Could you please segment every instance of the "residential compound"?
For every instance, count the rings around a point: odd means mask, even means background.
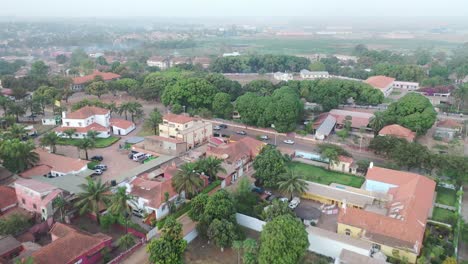
[[[326,78],[330,78],[330,76],[328,72],[326,71],[311,71],[304,69],[300,71],[300,75],[302,79],[315,79]]]
[[[193,58],[185,57],[170,57],[158,56],[154,56],[149,58],[146,62],[148,66],[153,67],[157,67],[163,70],[179,65],[183,64],[187,64],[200,65],[204,68],[208,68],[209,67],[211,63],[211,59],[207,57],[197,57]]]
[[[191,149],[203,143],[208,141],[211,136],[213,132],[211,123],[184,115],[178,115],[170,113],[163,116],[163,123],[159,125],[159,136],[165,138],[170,138],[178,140],[187,144],[187,149]]]
[[[419,89],[419,83],[413,82],[396,81],[396,80],[397,79],[389,77],[380,75],[378,76],[373,76],[364,81],[366,83],[377,89],[381,90],[385,97],[389,96],[392,92],[394,88],[404,89],[407,90],[411,91]]]
[[[117,74],[110,72],[102,72],[95,70],[92,74],[73,78],[72,80],[71,89],[77,91],[83,90],[87,84],[91,83],[92,82],[97,79],[99,79],[106,82],[114,80],[120,79],[121,76]]]
[[[70,136],[73,138],[82,138],[86,137],[87,133],[92,130],[100,133],[96,137],[102,138],[106,138],[110,137],[112,133],[116,135],[126,135],[136,128],[135,127],[134,123],[123,119],[110,118],[110,110],[93,106],[86,106],[71,113],[62,112],[62,126],[56,129],[57,134],[62,137],[68,137],[65,131],[73,129],[75,133]]]

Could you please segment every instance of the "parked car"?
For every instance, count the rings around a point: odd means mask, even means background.
[[[218,125],[217,125],[213,127],[213,130],[221,130],[221,127]]]
[[[298,206],[300,202],[300,198],[298,197],[293,197],[293,198],[289,204],[289,208],[294,209]]]
[[[137,153],[133,155],[133,161],[137,161],[137,162],[143,159],[146,159],[147,158],[145,153]]]
[[[95,171],[97,169],[103,170],[101,171],[106,171],[107,169],[107,165],[101,164],[99,164],[94,167]]]
[[[236,134],[242,135],[246,135],[248,134],[244,131],[236,131]]]
[[[289,200],[288,198],[282,197],[278,199],[280,200],[278,201],[285,202],[287,203]]]
[[[95,161],[103,161],[104,158],[102,157],[104,156],[98,155],[94,156],[92,156],[90,160]]]
[[[263,194],[265,192],[263,188],[255,186],[252,186],[251,191],[259,194]]]
[[[296,143],[292,140],[288,140],[290,139],[282,141],[286,144],[289,144],[292,145]]]
[[[104,172],[100,169],[95,169],[93,173],[93,175],[102,175],[103,173]]]
[[[229,127],[225,124],[220,124],[219,127],[223,129],[227,129]]]
[[[133,155],[139,153],[136,151],[132,150],[128,155],[129,159],[133,159]]]
[[[261,135],[260,138],[262,140],[267,140],[270,138],[266,135]]]
[[[271,195],[270,195],[266,197],[266,201],[270,202],[274,202],[272,201],[274,200],[278,197],[277,196],[273,194]]]

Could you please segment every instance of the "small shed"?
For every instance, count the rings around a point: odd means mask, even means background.
[[[337,121],[336,118],[329,114],[318,128],[315,134],[315,138],[321,140],[325,139],[331,132],[334,128],[336,124]]]

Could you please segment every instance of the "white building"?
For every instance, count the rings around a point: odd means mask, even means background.
[[[170,67],[170,62],[167,58],[159,56],[153,56],[147,60],[147,65],[151,67],[158,67],[162,70],[166,69]]]
[[[112,119],[112,124],[110,118],[110,111],[107,109],[91,106],[86,106],[71,113],[62,112],[62,126],[56,129],[59,136],[64,137],[69,137],[63,131],[74,128],[75,132],[72,136],[72,138],[84,138],[87,134],[87,132],[91,130],[98,132],[97,138],[106,138],[110,137],[112,132],[117,135],[126,135],[135,128],[133,123],[126,120],[118,119]]]
[[[229,57],[238,56],[242,55],[238,52],[234,52],[230,53],[224,53],[222,56],[224,57]]]
[[[394,88],[396,88],[403,89],[411,91],[419,89],[419,83],[415,82],[396,81],[395,82],[394,80],[393,87]]]
[[[311,71],[304,69],[300,71],[300,75],[302,79],[314,79],[325,78],[329,78],[330,76],[328,72],[326,71]]]
[[[187,148],[190,149],[198,145],[208,141],[211,136],[213,132],[211,123],[200,120],[184,115],[177,115],[172,113],[164,115],[163,119],[163,123],[159,125],[159,132],[161,137],[174,138],[187,143]]]
[[[290,80],[293,80],[293,74],[289,73],[276,72],[273,76],[275,80],[283,81],[287,81],[286,82]]]

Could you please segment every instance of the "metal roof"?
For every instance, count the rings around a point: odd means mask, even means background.
[[[155,159],[136,167],[121,174],[113,178],[113,180],[115,180],[117,184],[122,182],[133,177],[156,168],[176,158],[175,156],[160,155]]]
[[[316,132],[316,134],[319,134],[327,136],[330,134],[334,127],[336,123],[336,118],[330,115],[327,116],[327,117],[322,123],[319,127]]]

